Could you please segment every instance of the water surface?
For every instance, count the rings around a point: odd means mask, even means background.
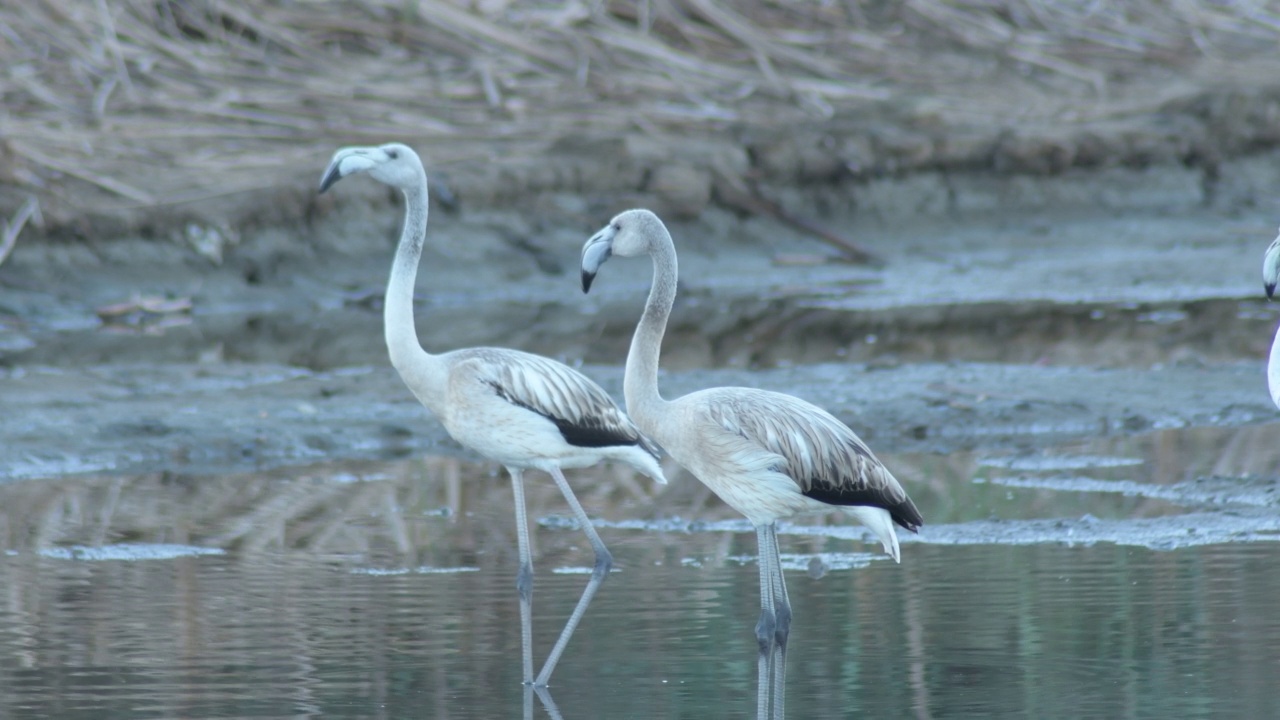
[[[392,462],[334,464],[234,476],[86,476],[0,484],[0,718],[36,718],[549,717],[548,708],[520,688],[514,537],[509,485],[493,468],[447,457]],[[1280,466],[1273,425],[1100,439],[1026,453],[887,456],[930,521],[921,536],[904,543],[902,565],[893,564],[839,515],[804,518],[785,528],[781,539],[795,614],[786,692],[790,717],[1266,717],[1274,714],[1280,670],[1280,549],[1275,496]],[[563,718],[750,717],[756,705],[754,620],[759,609],[754,535],[699,485],[678,473],[666,490],[615,468],[571,475],[617,563],[552,679],[551,697]],[[552,483],[538,476],[529,492],[535,551],[535,659],[544,657],[585,582],[592,551],[580,532],[562,521],[566,511]],[[1208,518],[1236,519],[1250,530],[1205,543],[1195,539]],[[1119,527],[1113,540],[1080,541],[1076,528]],[[1236,493],[1156,493],[1227,483]],[[1123,529],[1140,522],[1153,524],[1163,540]]]

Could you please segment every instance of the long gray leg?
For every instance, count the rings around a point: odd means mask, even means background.
[[[769,531],[772,577],[772,591],[775,607],[776,623],[776,642],[785,649],[792,617],[791,608],[787,591],[781,567],[776,525],[769,525]]]
[[[590,579],[580,599],[546,661],[535,682],[535,687],[545,686],[569,640],[602,582],[612,567],[612,557],[595,530],[560,469],[554,468],[550,472],[587,536],[595,552],[595,562]]]
[[[769,526],[757,526],[757,531],[761,602],[761,613],[756,628],[758,647],[757,720],[767,720],[769,716],[770,673],[774,644],[776,640],[776,622],[773,598],[773,577],[769,539]]]
[[[521,624],[522,658],[522,680],[524,684],[531,685],[533,681],[532,648],[532,601],[533,575],[524,490],[521,469],[508,467],[513,490],[518,542],[519,564],[516,585],[519,597]]]
[[[769,526],[771,566],[772,576],[772,593],[774,601],[776,622],[775,633],[775,655],[773,663],[773,709],[774,717],[779,720],[785,717],[785,680],[787,647],[792,613],[781,567],[776,524]]]

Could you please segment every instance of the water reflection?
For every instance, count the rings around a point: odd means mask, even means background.
[[[544,686],[526,686],[524,694],[524,719],[530,720],[534,717],[533,712],[533,695],[537,696],[541,706],[552,720],[563,720],[563,717],[553,699],[548,688]]]
[[[570,478],[615,555],[616,567],[582,624],[545,699],[520,685],[518,612],[511,588],[516,562],[508,485],[492,469],[452,459],[432,458],[393,463],[333,465],[237,476],[101,476],[0,485],[0,717],[119,718],[194,717],[560,717],[751,716],[757,704],[754,623],[759,611],[754,537],[699,485],[677,474],[664,492],[614,469],[579,472]],[[1021,546],[987,527],[1076,519],[1082,510],[1104,523],[1210,514],[1229,520],[1275,513],[1276,503],[1246,506],[1218,496],[1188,500],[997,483],[1001,479],[1075,476],[1169,488],[1230,467],[1239,476],[1219,480],[1266,490],[1280,471],[1275,425],[1094,440],[1033,455],[886,456],[928,515],[925,538],[947,526],[973,534],[983,545],[910,543],[901,566],[878,560],[873,544],[830,535],[848,523],[817,517],[782,538],[795,617],[788,648],[786,703],[790,717],[1155,717],[1264,717],[1274,712],[1274,678],[1280,675],[1280,621],[1273,604],[1280,591],[1280,542],[1221,542],[1166,551],[1108,543],[1066,546],[1062,536]],[[535,647],[548,649],[581,590],[581,577],[546,570],[590,568],[593,552],[579,532],[560,529],[564,502],[550,481],[529,483],[531,516],[547,519],[533,531],[537,584]]]

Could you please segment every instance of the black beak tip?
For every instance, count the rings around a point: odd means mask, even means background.
[[[1267,297],[1269,299],[1273,298],[1277,286],[1274,282],[1270,284],[1266,284],[1264,285]]]
[[[323,194],[334,184],[341,178],[337,168],[335,167],[326,172],[322,178],[318,190],[318,194]]]
[[[584,294],[588,294],[595,277],[595,273],[589,272],[583,269],[581,276],[582,287]]]

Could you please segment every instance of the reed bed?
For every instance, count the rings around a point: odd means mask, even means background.
[[[518,2],[487,0],[34,0],[0,7],[0,211],[7,218],[34,196],[55,225],[91,213],[151,210],[309,182],[334,145],[399,139],[428,144],[434,165],[466,165],[535,157],[563,138],[641,133],[703,134],[731,129],[763,132],[828,121],[867,108],[897,107],[933,97],[933,112],[988,100],[972,88],[1018,81],[1043,89],[1029,101],[1113,101],[1116,87],[1155,67],[1173,71],[1204,58],[1238,59],[1272,52],[1280,36],[1280,2],[1040,0],[907,0],[901,3],[680,0]]]

